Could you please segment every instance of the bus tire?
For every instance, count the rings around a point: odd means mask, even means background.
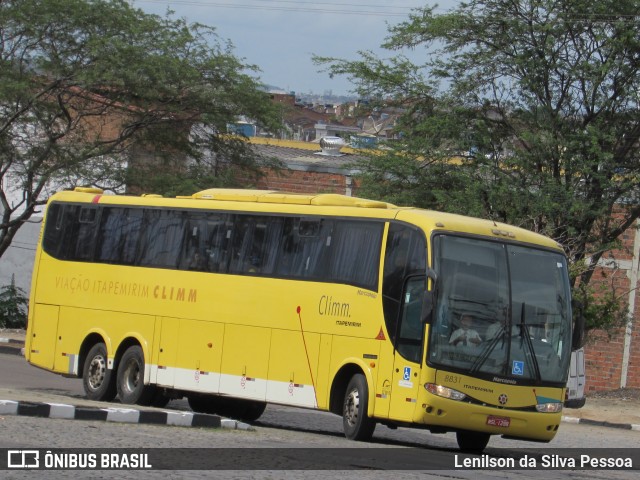
[[[83,387],[87,398],[91,400],[100,401],[112,401],[115,397],[117,393],[114,371],[108,369],[107,349],[104,343],[96,343],[89,351],[84,362],[83,369]]]
[[[457,443],[461,451],[471,453],[481,453],[486,447],[490,438],[490,434],[486,433],[467,431],[458,431],[456,434]]]
[[[343,427],[346,438],[351,440],[364,441],[370,440],[373,434],[376,424],[374,420],[367,416],[368,404],[368,389],[365,376],[361,374],[356,374],[351,379],[347,387],[343,403]]]
[[[248,422],[253,422],[259,419],[264,412],[266,408],[266,402],[246,400],[241,403],[245,403],[244,408],[239,409],[238,419]]]
[[[163,389],[156,388],[156,390],[149,404],[149,405],[154,407],[161,408],[165,407],[172,399],[161,390]]]
[[[209,395],[194,394],[187,397],[189,406],[194,412],[198,413],[209,414],[213,414],[218,413],[219,406],[216,401],[216,397]]]
[[[154,386],[144,386],[144,376],[145,366],[142,348],[136,344],[127,349],[120,360],[117,371],[117,392],[121,402],[124,404],[130,404],[149,405],[154,397],[156,390]]]

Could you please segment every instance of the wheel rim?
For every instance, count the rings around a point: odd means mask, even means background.
[[[356,425],[358,418],[359,408],[360,402],[359,393],[357,389],[353,389],[348,395],[345,404],[344,413],[344,417],[350,426]]]
[[[89,387],[93,390],[99,389],[102,385],[107,371],[105,358],[100,355],[93,357],[90,363],[89,368],[88,383]]]
[[[140,369],[138,363],[134,360],[130,360],[127,364],[124,372],[122,386],[123,390],[128,394],[132,393],[136,389],[139,384],[140,380]]]

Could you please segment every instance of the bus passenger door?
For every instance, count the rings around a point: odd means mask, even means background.
[[[420,371],[422,364],[423,350],[423,342],[425,326],[422,320],[422,309],[426,283],[424,276],[412,276],[405,282],[395,338],[394,364],[393,366],[389,418],[404,421],[411,421],[415,412],[420,384]]]

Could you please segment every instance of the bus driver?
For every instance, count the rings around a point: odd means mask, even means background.
[[[474,345],[478,345],[483,341],[477,331],[472,328],[474,319],[471,314],[463,314],[461,317],[461,327],[453,332],[448,343],[455,346],[464,345],[462,346]]]

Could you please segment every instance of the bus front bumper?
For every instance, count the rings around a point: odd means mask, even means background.
[[[447,399],[429,395],[429,399],[417,408],[415,421],[438,430],[456,431],[461,430],[481,432],[526,440],[548,442],[554,438],[561,422],[561,412],[555,413],[544,413],[519,410],[503,409]]]

